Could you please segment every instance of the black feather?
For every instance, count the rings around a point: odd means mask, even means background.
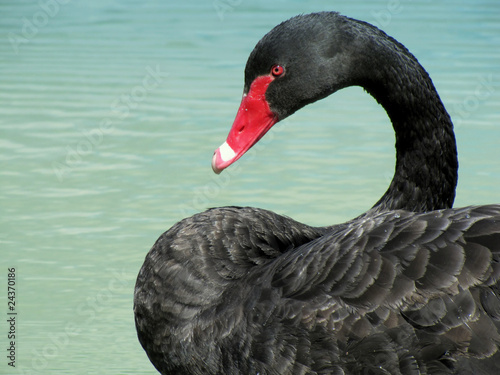
[[[259,42],[248,60],[245,72],[245,94],[256,77],[267,75],[274,64],[284,65],[287,73],[271,82],[264,96],[272,112],[281,120],[304,106],[346,86],[361,85],[386,109],[396,133],[396,172],[388,190],[372,209],[349,222],[329,227],[314,228],[264,209],[228,207],[211,209],[182,220],[161,236],[147,255],[137,279],[134,296],[134,314],[139,340],[153,364],[163,374],[281,374],[496,374],[500,368],[500,205],[451,209],[454,198],[458,167],[452,123],[427,73],[405,47],[373,26],[332,13],[325,12],[295,17],[279,25]]]

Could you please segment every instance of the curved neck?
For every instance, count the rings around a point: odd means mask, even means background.
[[[428,74],[413,55],[402,45],[379,30],[373,28],[376,35],[366,46],[367,50],[357,72],[357,84],[361,86],[377,100],[385,109],[392,123],[396,137],[396,161],[395,174],[387,191],[371,210],[379,211],[399,209],[421,212],[452,207],[455,196],[455,190],[458,178],[458,165],[456,143],[451,120]]]

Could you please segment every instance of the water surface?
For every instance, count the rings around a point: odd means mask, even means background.
[[[308,107],[284,121],[263,139],[260,146],[218,177],[210,169],[211,153],[224,141],[241,99],[244,66],[249,53],[260,37],[278,23],[294,15],[319,10],[332,10],[376,24],[410,48],[429,72],[455,124],[460,157],[460,177],[455,206],[500,202],[500,83],[500,3],[496,1],[335,1],[183,1],[44,1],[3,2],[0,6],[0,168],[1,241],[0,295],[5,296],[8,266],[17,269],[17,352],[15,369],[8,367],[4,355],[0,361],[0,374],[156,374],[136,338],[132,309],[134,280],[147,251],[162,232],[184,217],[213,206],[248,205],[269,209],[316,226],[337,223],[358,215],[375,203],[388,186],[394,167],[394,135],[384,111],[360,88],[350,88]],[[7,347],[6,302],[2,304],[1,348]]]

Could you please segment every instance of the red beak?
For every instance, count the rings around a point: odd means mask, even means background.
[[[215,152],[212,161],[212,169],[218,174],[237,160],[256,143],[260,140],[271,127],[278,122],[278,116],[271,111],[265,96],[266,91],[269,85],[273,80],[273,76],[269,75],[256,78],[253,82],[248,93],[244,94],[238,111],[232,127],[226,140]]]

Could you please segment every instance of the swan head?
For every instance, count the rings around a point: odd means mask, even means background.
[[[274,124],[308,104],[323,98],[344,87],[361,83],[358,72],[362,72],[360,54],[352,52],[360,50],[365,42],[364,33],[356,30],[360,26],[367,25],[332,12],[323,12],[293,17],[275,27],[258,42],[248,59],[245,70],[245,82],[242,100],[231,129],[225,142],[215,151],[212,161],[213,172],[219,173],[238,159],[266,134]]]

